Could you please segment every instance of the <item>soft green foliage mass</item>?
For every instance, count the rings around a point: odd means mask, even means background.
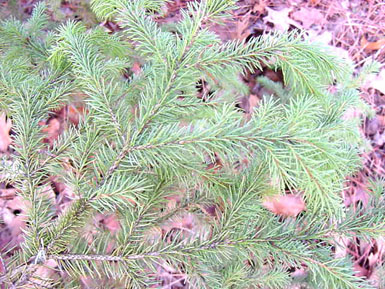
[[[370,288],[367,284],[354,275],[349,259],[338,259],[333,256],[334,237],[353,235],[371,237],[384,233],[384,221],[376,207],[367,215],[344,208],[341,197],[345,178],[359,168],[358,145],[360,140],[357,121],[344,117],[345,112],[359,104],[359,94],[352,86],[350,68],[319,45],[307,43],[300,33],[267,34],[246,42],[233,41],[224,43],[209,28],[211,23],[220,22],[236,4],[229,0],[207,0],[189,3],[174,33],[157,26],[152,16],[162,10],[165,0],[93,0],[92,8],[98,18],[116,20],[123,30],[111,35],[98,28],[87,30],[82,23],[70,21],[51,31],[45,29],[48,22],[44,3],[38,4],[28,22],[22,23],[12,19],[1,21],[0,30],[0,106],[13,121],[14,167],[3,167],[7,181],[13,184],[30,206],[27,213],[28,223],[22,248],[14,253],[1,280],[12,288],[35,285],[39,288],[79,288],[84,276],[90,276],[100,288],[149,288],[162,288],[158,268],[166,266],[174,268],[190,288],[284,288],[293,282],[289,268],[305,268],[309,272],[305,282],[315,288]],[[265,97],[248,120],[235,106],[237,99],[226,94],[227,79],[237,80],[240,74],[265,68],[283,71],[285,88],[275,88],[277,94]],[[50,147],[41,141],[44,137],[38,122],[47,118],[51,111],[69,102],[79,93],[85,94],[86,114],[77,127],[71,127]],[[262,206],[263,198],[271,194],[283,194],[289,191],[304,196],[307,210],[295,219],[276,216]],[[40,187],[53,174],[73,190],[75,196],[69,208],[55,218],[55,208]],[[122,228],[114,235],[102,229],[94,233],[91,242],[83,233],[92,216],[98,213],[116,213]],[[171,220],[177,222],[187,216],[194,221],[193,228],[159,233],[161,227]],[[38,267],[51,259],[58,263],[57,276],[51,280],[40,280]],[[212,94],[204,101],[198,97],[198,83],[206,82],[214,83]],[[143,64],[141,71],[128,79],[122,76],[137,58]],[[177,194],[181,198],[171,210],[166,210],[169,197]],[[223,164],[218,170],[207,169],[217,158]],[[209,206],[216,208],[215,217],[206,213]],[[247,167],[241,165],[244,159],[250,160]],[[332,85],[337,91],[332,93],[327,90]]]

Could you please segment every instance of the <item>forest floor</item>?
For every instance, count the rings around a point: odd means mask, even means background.
[[[212,27],[224,41],[232,39],[246,40],[269,31],[290,31],[296,29],[303,30],[309,40],[323,43],[339,55],[354,63],[356,72],[359,73],[366,62],[374,60],[381,64],[379,72],[370,76],[361,87],[361,96],[373,110],[372,116],[366,116],[360,111],[352,112],[362,116],[362,125],[361,132],[366,141],[362,153],[363,168],[354,176],[347,179],[347,188],[343,193],[345,206],[366,207],[370,203],[372,183],[385,183],[385,2],[380,0],[242,0],[237,3],[238,8],[232,12],[233,18],[224,25]],[[385,253],[385,237],[365,242],[348,243],[340,254],[350,254],[353,258],[357,275],[371,279],[375,285],[381,276],[375,269],[376,265],[383,261]],[[75,0],[69,1],[53,0],[51,6],[51,16],[54,21],[60,22],[68,18],[80,19],[90,26],[99,25],[112,32],[119,29],[118,24],[111,22],[98,23],[89,10],[88,1]],[[42,130],[47,133],[46,142],[51,144],[65,129],[69,123],[77,123],[84,109],[81,102],[69,104],[53,114],[43,125],[48,125]],[[255,105],[256,107],[264,92],[255,80],[256,76],[263,74],[274,81],[282,81],[282,74],[272,71],[266,70],[256,74],[248,75],[243,79],[250,88],[250,94],[240,100],[240,105],[248,114]],[[22,20],[29,16],[37,0],[0,0],[0,18],[12,15]],[[182,0],[171,1],[164,9],[164,15],[155,19],[160,23],[174,22],[180,18],[179,9],[186,7],[188,1]],[[5,217],[4,207],[11,207],[15,212],[20,204],[14,196],[14,189],[0,184],[0,215]],[[10,224],[0,224],[0,247],[9,242],[17,243],[17,228],[9,228]],[[10,123],[0,114],[0,145],[5,142],[10,132]],[[51,189],[57,194],[61,195],[65,204],[66,187],[54,181]],[[106,226],[115,226],[110,216],[100,216]],[[17,227],[18,223],[16,217],[11,227]],[[135,73],[135,66],[130,69]]]

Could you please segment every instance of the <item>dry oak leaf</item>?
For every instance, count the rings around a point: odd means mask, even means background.
[[[47,136],[44,140],[44,142],[49,143],[51,146],[58,137],[60,133],[60,129],[61,127],[60,122],[57,118],[53,118],[49,120],[48,120],[46,124],[43,122],[38,123],[41,125],[45,125],[45,127],[43,127],[42,132],[47,134]]]
[[[380,49],[384,46],[385,46],[385,38],[383,38],[379,40],[374,42],[370,42],[364,37],[363,36],[360,43],[362,48],[363,48],[367,51],[379,50]]]
[[[275,214],[280,215],[287,217],[294,217],[306,209],[305,203],[302,197],[297,195],[291,194],[286,195],[270,196],[265,198],[263,202],[263,206]]]
[[[368,277],[370,274],[369,270],[362,266],[357,263],[356,262],[353,266],[353,270],[355,271],[355,276],[360,277]]]
[[[268,3],[264,0],[257,0],[253,5],[251,10],[253,13],[257,13],[261,14],[265,11],[267,4]],[[250,1],[253,2],[255,1]]]
[[[385,236],[381,236],[376,239],[374,244],[376,249],[371,252],[368,257],[368,265],[373,268],[378,264],[381,264],[384,256],[385,256]]]
[[[366,207],[370,199],[370,196],[367,191],[363,187],[359,186],[358,187],[354,187],[354,188],[351,192],[347,193],[345,193],[344,202],[345,206],[347,207],[360,201],[361,201],[364,206]]]
[[[26,201],[20,196],[17,196],[11,200],[7,201],[4,208],[1,213],[1,217],[4,223],[9,229],[12,235],[12,238],[15,246],[22,242],[24,238],[22,232],[26,227],[27,215],[26,217],[25,213],[30,206],[30,203]]]
[[[376,75],[371,75],[367,77],[364,87],[369,88],[373,88],[379,91],[384,94],[385,94],[385,68],[384,68]]]
[[[10,120],[9,118],[7,119],[6,115],[4,112],[0,112],[0,152],[3,152],[7,151],[8,147],[11,143],[10,130],[12,125]]]
[[[52,280],[58,281],[59,277],[57,267],[58,267],[58,263],[54,260],[53,259],[49,259],[44,262],[44,264],[38,265],[34,274],[34,276],[39,276],[37,277],[32,277],[30,281],[25,287],[29,289],[30,288],[47,288],[47,286],[43,286],[47,284],[48,283],[44,280]]]
[[[292,10],[292,8],[285,8],[279,11],[266,7],[266,9],[268,13],[268,15],[263,18],[264,22],[269,22],[273,24],[274,24],[275,29],[276,29],[283,32],[289,31],[288,30],[291,24],[292,25],[298,28],[301,28],[300,24],[290,18],[289,19],[289,14]]]
[[[324,15],[317,9],[315,8],[309,8],[301,7],[301,9],[300,10],[293,13],[292,14],[292,18],[295,20],[302,22],[302,25],[304,29],[309,29],[313,24],[317,24],[321,25],[324,23],[325,19]]]

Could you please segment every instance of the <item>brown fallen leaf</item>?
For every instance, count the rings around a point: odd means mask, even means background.
[[[166,221],[160,226],[161,228],[162,237],[168,242],[173,242],[177,240],[181,242],[185,242],[198,238],[207,239],[208,235],[210,232],[209,228],[202,222],[202,220],[195,215],[191,213],[186,212],[182,212],[181,214],[174,216]]]
[[[364,84],[364,88],[373,88],[384,94],[385,94],[385,69],[384,67],[376,76],[375,74],[371,75],[369,75],[366,79],[366,83]]]
[[[333,241],[335,249],[334,254],[335,258],[345,258],[347,255],[348,254],[347,249],[351,242],[349,237],[341,235],[336,234],[334,235],[333,233],[334,241]]]
[[[343,120],[349,120],[358,119],[362,117],[363,117],[364,113],[363,109],[354,107],[350,107],[352,108],[348,108],[344,113],[342,117]]]
[[[301,9],[300,10],[293,13],[292,14],[292,18],[297,21],[302,22],[302,25],[304,29],[308,29],[314,24],[322,25],[325,21],[325,17],[324,16],[319,10],[315,8],[311,8],[301,7]]]
[[[59,136],[61,127],[60,122],[57,118],[53,118],[47,121],[47,123],[41,122],[38,124],[42,125],[46,125],[42,130],[42,132],[47,134],[48,135],[44,140],[45,143],[50,143],[48,144],[53,145],[54,142],[58,137]]]
[[[360,277],[368,277],[369,273],[369,270],[365,268],[357,263],[356,262],[353,266],[353,270],[355,271],[355,276]]]
[[[204,213],[210,217],[218,218],[218,220],[220,216],[220,212],[219,210],[215,204],[210,204],[212,205],[198,205],[198,206]]]
[[[49,283],[44,280],[47,280],[56,281],[59,279],[58,270],[57,271],[58,264],[55,260],[51,259],[47,259],[43,264],[37,266],[34,276],[39,276],[38,278],[36,277],[32,277],[29,283],[27,283],[25,287],[23,286],[25,288],[46,288]]]
[[[10,231],[12,236],[13,245],[17,245],[24,241],[22,232],[26,227],[27,216],[25,214],[29,207],[29,203],[25,201],[22,197],[17,196],[11,200],[7,201],[5,204],[4,210],[2,210],[1,218]]]
[[[67,115],[70,122],[76,126],[79,124],[80,119],[86,112],[86,110],[84,106],[82,106],[68,105]]]
[[[266,0],[259,0],[255,1],[251,9],[252,12],[254,13],[258,13],[259,15],[263,13],[265,11],[267,4],[268,4]]]
[[[384,288],[379,286],[384,283],[383,282],[384,278],[385,278],[383,273],[385,271],[381,272],[381,269],[377,268],[376,267],[369,278],[368,277],[368,282],[375,288]]]
[[[385,256],[385,238],[384,236],[380,236],[382,237],[379,237],[375,240],[372,252],[369,254],[368,259],[368,265],[372,268],[374,269],[377,264],[381,264],[382,261],[384,256]]]
[[[236,22],[234,31],[232,37],[243,41],[244,40],[251,34],[248,28],[249,27],[250,17],[250,13],[249,13],[245,15],[240,19],[240,20]]]
[[[132,72],[136,75],[140,75],[140,74],[142,71],[142,69],[139,62],[135,61],[132,66],[131,69]]]
[[[280,215],[287,217],[294,217],[306,209],[305,203],[301,196],[296,195],[292,194],[285,195],[273,196],[266,197],[263,202],[263,206],[275,214]]]
[[[167,208],[165,213],[169,213],[170,211],[174,210],[181,201],[182,199],[182,195],[180,194],[171,194],[173,195],[166,196],[165,199],[167,200],[166,207]]]
[[[205,168],[210,171],[211,171],[215,174],[216,174],[223,168],[223,164],[217,153],[215,153],[215,160],[210,162],[210,164]]]
[[[361,187],[362,186],[358,186],[353,188],[355,189],[348,193],[345,193],[344,202],[345,206],[347,207],[353,204],[353,205],[360,201],[363,205],[364,206],[366,207],[370,199],[370,196],[365,188]]]
[[[98,213],[94,218],[94,223],[95,227],[98,227],[108,231],[112,234],[116,234],[121,228],[121,226],[120,222],[118,218],[115,214],[104,214]]]
[[[263,19],[265,23],[268,22],[274,24],[274,28],[280,31],[284,32],[288,31],[288,30],[291,24],[292,25],[298,28],[301,28],[300,24],[293,20],[289,17],[289,14],[292,10],[292,8],[285,8],[281,10],[275,10],[268,7],[266,7],[266,11],[269,13]]]
[[[8,118],[7,120],[6,114],[3,112],[1,112],[0,115],[0,152],[4,152],[7,151],[8,148],[12,141],[10,135],[10,131],[12,125],[11,122],[12,121]]]
[[[255,107],[257,107],[259,103],[260,99],[257,95],[253,94],[251,94],[247,96],[243,96],[239,101],[239,105],[244,111],[246,115],[245,115],[247,119],[250,119]]]
[[[385,46],[385,38],[382,38],[377,41],[373,42],[368,42],[364,35],[364,37],[362,37],[360,42],[361,46],[361,48],[363,48],[367,51],[379,50],[380,49],[384,46]]]

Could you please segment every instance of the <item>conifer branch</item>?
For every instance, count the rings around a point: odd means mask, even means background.
[[[342,118],[347,109],[359,104],[359,94],[350,83],[349,68],[323,48],[303,41],[301,33],[293,32],[287,34],[271,33],[243,42],[236,41],[222,42],[208,26],[227,17],[234,4],[232,0],[205,0],[189,3],[181,13],[183,19],[175,25],[175,34],[167,31],[154,21],[154,13],[161,13],[164,0],[92,0],[92,7],[98,18],[118,20],[122,33],[110,35],[99,28],[88,30],[82,23],[68,22],[46,36],[48,18],[43,3],[36,7],[30,20],[25,23],[10,19],[0,22],[0,106],[12,120],[14,159],[16,165],[4,165],[5,180],[17,188],[17,193],[32,205],[25,211],[29,221],[20,250],[16,250],[7,264],[7,271],[0,279],[12,288],[24,286],[79,286],[79,276],[87,276],[111,287],[142,288],[159,283],[157,272],[168,265],[175,270],[175,284],[182,280],[195,288],[246,288],[252,286],[286,288],[292,281],[287,269],[304,266],[309,272],[307,283],[334,289],[359,288],[365,285],[355,276],[350,264],[344,260],[335,260],[331,252],[334,236],[375,237],[384,233],[384,222],[379,199],[369,216],[342,207],[340,197],[346,176],[353,174],[359,165],[358,148],[360,140],[356,122]],[[260,83],[276,90],[275,96],[263,98],[247,120],[235,107],[236,97],[250,92],[237,76],[248,71],[262,70],[265,66],[283,72],[285,88],[265,81]],[[38,122],[48,118],[54,109],[71,100],[71,92],[84,94],[84,114],[76,127],[72,127],[48,147],[41,141],[45,137]],[[280,217],[265,209],[262,202],[268,194],[286,194],[287,190],[304,197],[307,209],[295,218]],[[49,176],[57,176],[73,190],[74,196],[67,208],[56,217],[56,208],[41,185],[49,182]],[[84,229],[96,214],[115,214],[117,230],[114,234],[102,227],[92,231],[92,241],[84,239]],[[51,259],[55,260],[68,277],[54,282],[40,276],[38,269]],[[121,75],[139,58],[141,65],[140,72],[127,79]],[[198,97],[200,83],[208,84],[211,92],[202,99]],[[335,95],[324,88],[337,82]]]

